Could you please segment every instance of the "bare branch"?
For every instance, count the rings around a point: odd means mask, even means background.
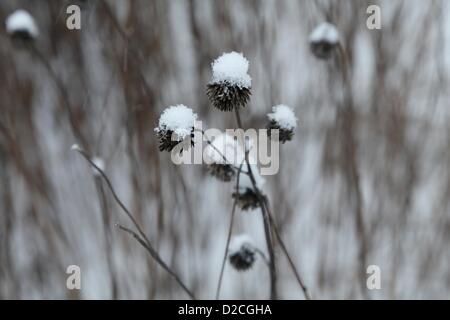
[[[119,198],[116,193],[109,179],[102,169],[101,169],[93,162],[88,154],[76,145],[71,148],[79,153],[98,171],[105,181],[113,196],[115,200],[131,221],[138,231],[139,234],[128,228],[118,225],[119,229],[123,230],[130,234],[148,251],[152,258],[154,258],[159,265],[171,275],[189,296],[191,299],[195,299],[194,295],[186,286],[179,277],[162,259],[158,253],[153,247],[151,243],[142,230],[139,226],[137,222],[130,212]]]

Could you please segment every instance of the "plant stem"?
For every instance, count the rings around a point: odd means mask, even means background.
[[[299,284],[304,294],[306,300],[311,300],[311,297],[309,293],[308,289],[304,283],[291,257],[283,240],[282,239],[277,226],[275,222],[268,203],[268,199],[266,197],[264,203],[264,204],[269,214],[270,221],[273,229],[275,233],[277,239],[288,261],[291,268],[292,269],[297,281]]]
[[[237,199],[234,199],[231,215],[226,244],[224,256],[221,267],[221,270],[217,287],[216,296],[216,300],[219,299],[220,292],[226,261],[227,258],[230,241],[231,240],[232,230],[235,214],[237,202]],[[241,170],[242,169],[243,163],[241,163],[237,175],[236,189],[238,189]]]
[[[116,226],[121,230],[125,231],[131,235],[143,246],[162,268],[168,272],[184,290],[189,296],[191,299],[195,300],[195,296],[194,295],[186,286],[181,280],[177,274],[163,261],[158,253],[152,246],[148,244],[136,233],[132,230],[125,227],[121,225],[117,224]]]
[[[260,205],[263,218],[264,227],[266,243],[269,254],[269,262],[270,284],[270,299],[274,300],[277,299],[277,295],[276,282],[277,281],[276,266],[274,249],[273,245],[271,228],[269,215],[266,209],[264,202],[264,197],[261,193],[257,186],[249,161],[248,152],[245,152],[245,161],[247,165],[248,170],[248,174],[250,178],[254,191],[258,198]],[[243,127],[239,112],[239,109],[235,107],[234,109],[238,128],[243,130]],[[246,143],[244,139],[244,147],[246,150]]]
[[[168,272],[182,288],[188,295],[191,299],[196,300],[194,295],[181,280],[177,274],[164,262],[158,253],[153,247],[151,243],[144,233],[131,213],[126,207],[117,195],[107,175],[92,161],[90,156],[83,150],[79,148],[74,149],[81,154],[85,158],[87,162],[97,170],[105,181],[112,194],[114,199],[132,222],[139,234],[127,228],[120,225],[117,225],[120,229],[130,234],[143,246],[162,268]]]

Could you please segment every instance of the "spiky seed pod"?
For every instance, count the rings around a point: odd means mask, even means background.
[[[281,128],[276,121],[272,120],[268,123],[268,124],[266,128],[268,133],[268,135],[271,139],[275,141],[279,141],[284,144],[287,141],[291,141],[294,135],[294,130],[290,129]],[[274,130],[278,130],[278,132],[276,135]]]
[[[237,204],[241,209],[245,211],[249,210],[253,210],[259,207],[260,207],[260,203],[259,199],[257,195],[252,189],[248,188],[247,188],[245,192],[239,191],[240,192],[235,192],[232,194],[232,198],[236,199],[237,203]]]
[[[214,138],[206,148],[204,152],[205,160],[207,164],[207,168],[210,174],[222,181],[227,182],[231,181],[231,179],[235,177],[237,173],[237,169],[244,160],[245,154],[235,137],[226,133],[224,133]]]
[[[331,58],[335,50],[336,46],[337,45],[328,42],[322,41],[324,42],[315,42],[311,43],[311,50],[316,57],[320,59],[327,60]]]
[[[215,177],[225,182],[229,182],[234,177],[236,173],[234,167],[229,164],[225,164],[213,163],[207,166],[207,167],[210,174]]]
[[[236,270],[241,271],[245,271],[252,267],[255,261],[255,252],[246,247],[243,247],[239,252],[229,256],[229,259],[231,264]]]
[[[190,147],[194,146],[194,127],[190,135],[183,139],[181,139],[171,130],[160,130],[156,133],[159,140],[159,151],[166,151],[171,152],[178,144],[183,143],[182,147],[180,150],[180,154],[183,150],[187,150]]]
[[[210,83],[207,87],[207,95],[210,101],[214,107],[222,111],[231,111],[235,108],[245,107],[249,100],[250,100],[251,92],[250,88],[240,87],[236,85],[232,85],[225,83]]]
[[[256,251],[252,243],[251,238],[246,235],[241,235],[233,237],[231,241],[228,256],[230,264],[238,271],[246,271],[252,267],[256,259]]]
[[[329,23],[323,23],[316,27],[313,31],[310,36],[310,44],[311,50],[316,57],[320,59],[328,59],[332,57],[337,48],[339,44],[339,33],[336,27]]]

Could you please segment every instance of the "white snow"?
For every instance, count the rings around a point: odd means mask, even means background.
[[[281,105],[274,106],[272,109],[273,112],[268,114],[267,117],[268,115],[269,120],[274,121],[280,126],[280,128],[291,130],[295,129],[296,128],[298,119],[296,117],[292,109],[289,107],[285,105],[281,104]]]
[[[71,150],[76,151],[80,151],[82,150],[80,146],[78,144],[74,144],[71,146]]]
[[[340,39],[339,33],[337,29],[333,24],[326,22],[324,22],[317,26],[312,32],[309,39],[311,43],[326,42],[333,44],[337,44],[339,41],[339,37]]]
[[[16,32],[25,32],[29,33],[31,37],[36,38],[39,34],[38,28],[33,17],[26,11],[21,9],[16,11],[6,18],[6,29],[9,34],[12,34]]]
[[[237,253],[241,250],[243,246],[247,246],[247,248],[252,248],[254,247],[253,243],[255,242],[253,240],[249,235],[245,234],[240,234],[232,237],[230,241],[229,250],[229,254],[232,255]]]
[[[103,159],[99,157],[94,157],[90,160],[101,170],[104,171],[105,169],[105,164]],[[101,175],[99,171],[94,167],[92,168],[94,176],[99,176]]]
[[[242,54],[243,53],[232,52],[223,54],[212,63],[212,68],[213,74],[212,79],[212,83],[225,83],[231,85],[235,85],[241,88],[251,88],[251,78],[248,74],[249,62]]]
[[[236,166],[240,166],[245,156],[244,152],[236,139],[232,136],[228,134],[224,133],[215,138],[211,143],[212,145],[208,144],[205,150],[205,159],[210,163],[225,164],[225,160],[223,158],[224,155],[226,159],[226,164],[231,164]]]
[[[191,134],[194,124],[197,119],[197,114],[190,108],[180,104],[181,105],[171,106],[165,109],[161,115],[159,121],[159,126],[154,130],[157,132],[164,130],[171,130],[179,139],[183,139]]]

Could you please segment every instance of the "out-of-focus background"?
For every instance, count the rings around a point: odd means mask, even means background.
[[[372,1],[359,0],[309,1],[304,0],[218,1],[190,0],[115,1],[1,0],[0,22],[19,7],[31,12],[40,30],[34,49],[17,47],[9,38],[3,25],[0,33],[0,298],[123,299],[188,298],[172,279],[159,267],[133,239],[113,226],[118,222],[130,226],[105,186],[81,156],[69,149],[76,142],[92,155],[100,157],[120,197],[132,211],[164,259],[172,266],[199,298],[214,298],[232,205],[232,186],[211,178],[202,165],[174,166],[168,153],[159,153],[154,131],[160,112],[167,106],[182,103],[193,107],[208,128],[235,128],[233,114],[220,112],[210,105],[204,92],[211,76],[210,63],[223,52],[240,51],[249,59],[253,90],[251,102],[241,114],[247,128],[263,128],[272,105],[283,103],[293,107],[300,122],[293,141],[281,146],[281,163],[279,175],[266,177],[266,191],[287,246],[314,299],[391,299],[448,298],[450,294],[450,169],[450,116],[448,87],[450,58],[450,3],[444,0]],[[221,297],[240,299],[268,298],[269,275],[263,262],[259,260],[251,271],[238,273],[227,264]],[[350,82],[345,85],[339,60],[320,61],[311,54],[307,38],[316,25],[329,20],[340,30]],[[276,247],[280,298],[304,299],[282,252]],[[262,250],[266,251],[260,212],[237,212],[235,233],[250,233]],[[81,267],[82,289],[66,290],[66,267],[72,263]],[[78,4],[82,10],[81,31],[66,29],[67,5]],[[373,3],[381,6],[382,30],[368,30],[366,8]],[[366,290],[366,267],[377,264],[381,271],[381,290]]]

